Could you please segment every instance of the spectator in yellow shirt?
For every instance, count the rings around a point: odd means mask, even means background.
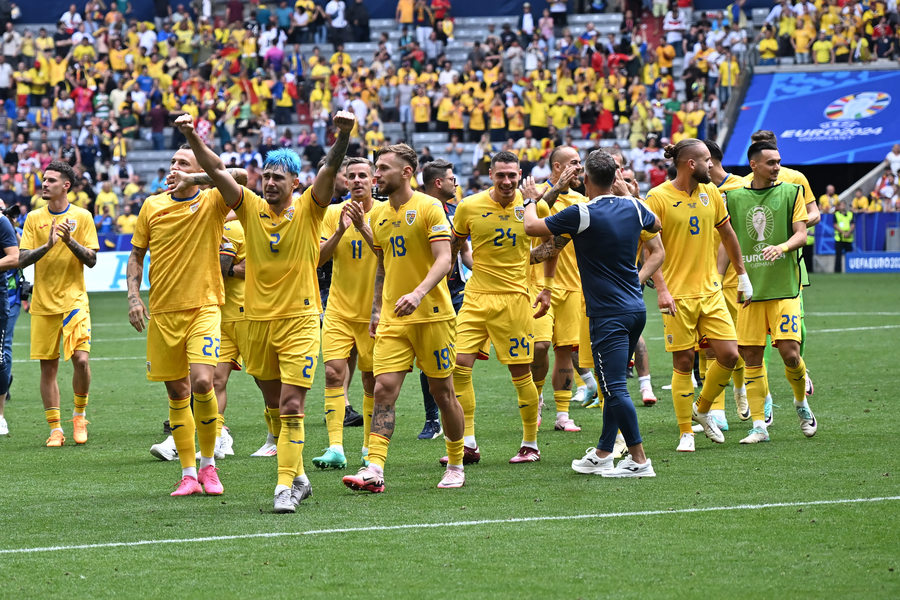
[[[758,43],[759,57],[759,65],[763,66],[768,65],[775,65],[778,51],[778,42],[774,37],[772,29],[767,27],[763,31],[763,36]]]
[[[808,21],[804,20],[804,25],[796,28],[791,35],[791,41],[795,54],[795,62],[799,64],[809,64],[811,60],[810,55],[810,48],[813,41],[816,37],[814,29],[810,26],[805,25]]]
[[[110,214],[115,215],[118,207],[119,201],[117,194],[113,191],[111,181],[104,181],[101,187],[101,192],[97,194],[94,204],[94,214],[95,216],[103,214],[103,207],[108,205],[110,208]]]
[[[428,132],[429,127],[429,123],[431,119],[431,101],[426,94],[424,88],[420,87],[418,90],[417,95],[412,98],[410,102],[416,132]]]
[[[860,188],[858,188],[854,191],[854,195],[852,199],[851,208],[852,212],[856,213],[861,212],[867,212],[870,202],[869,198],[865,196]]]
[[[819,197],[819,210],[823,213],[833,213],[836,209],[839,198],[835,191],[834,185],[829,184],[826,188],[826,193]]]
[[[813,43],[812,48],[814,60],[815,64],[827,64],[835,62],[835,55],[832,42],[826,38],[825,32],[820,30],[818,34],[818,39]]]
[[[132,213],[132,206],[130,203],[126,203],[123,208],[123,214],[116,218],[115,225],[116,223],[117,232],[121,234],[133,234],[135,229],[136,224],[138,217]]]

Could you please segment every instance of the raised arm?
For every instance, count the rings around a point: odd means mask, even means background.
[[[451,249],[449,240],[439,240],[431,242],[431,249],[434,261],[426,276],[412,292],[404,295],[398,299],[394,308],[395,315],[400,317],[412,314],[418,307],[423,297],[430,291],[449,273],[451,265]]]
[[[335,114],[333,121],[338,130],[338,134],[326,157],[325,163],[318,173],[312,187],[314,199],[321,206],[326,206],[330,203],[334,190],[334,181],[344,159],[349,144],[350,134],[356,122],[355,115],[346,111],[340,111]]]
[[[176,190],[179,186],[188,187],[208,185],[213,185],[213,180],[206,172],[190,173],[179,171],[174,171],[168,178],[166,192],[170,193]],[[226,171],[239,185],[246,186],[248,179],[246,170],[239,168],[227,168]]]
[[[210,178],[213,185],[218,189],[227,205],[233,208],[239,204],[242,196],[242,188],[228,172],[225,167],[224,163],[200,138],[194,128],[193,119],[188,113],[180,116],[175,120],[175,124],[187,140],[200,166]]]
[[[145,327],[146,321],[150,317],[149,313],[140,296],[140,287],[143,276],[143,267],[144,259],[147,249],[133,246],[127,262],[126,271],[127,294],[129,306],[129,321],[134,328],[139,332],[143,331]]]
[[[350,219],[347,213],[349,203],[342,206],[338,221],[337,226],[333,235],[325,241],[320,242],[320,253],[318,265],[320,267],[332,259],[335,249],[346,231],[350,225]]]

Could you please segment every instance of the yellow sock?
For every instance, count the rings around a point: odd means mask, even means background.
[[[453,374],[453,381],[455,393],[463,411],[464,419],[464,436],[474,436],[474,417],[476,401],[475,393],[472,381],[472,368],[459,365],[456,365]]]
[[[694,398],[694,393],[691,372],[684,373],[673,369],[672,382],[672,394],[674,410],[679,428],[680,434],[688,433],[692,433],[692,425],[691,421],[692,405]]]
[[[88,404],[88,394],[83,394],[74,393],[74,414],[83,416],[86,411],[86,407]]]
[[[373,395],[366,392],[364,392],[363,407],[363,448],[369,448],[369,437],[371,429],[372,416],[374,405],[374,399]]]
[[[554,400],[557,412],[561,412],[568,413],[571,399],[571,390],[554,390]]]
[[[723,392],[732,376],[733,368],[728,368],[722,365],[715,359],[709,366],[706,373],[706,378],[700,393],[700,397],[698,401],[698,413],[704,413],[708,412],[716,396]]]
[[[462,467],[463,462],[464,444],[464,440],[462,439],[452,441],[445,437],[445,442],[448,459],[448,465]]]
[[[221,437],[221,433],[223,428],[225,424],[225,418],[222,413],[218,413],[216,423],[216,436],[217,438]]]
[[[732,376],[733,385],[737,388],[742,388],[745,384],[744,378],[745,378],[744,372],[745,364],[743,358],[739,357],[734,369]]]
[[[326,425],[328,436],[330,446],[343,445],[343,425],[345,414],[345,400],[343,387],[333,388],[326,387],[324,391],[324,404]]]
[[[764,394],[764,398],[769,396],[770,392],[767,369],[764,361],[760,367],[762,371],[763,379]],[[747,376],[745,375],[745,381]],[[746,372],[746,366],[745,369]]]
[[[268,418],[267,422],[270,426],[270,432],[277,440],[280,436],[282,423],[280,413],[280,409],[276,407],[277,408],[267,408],[266,411]]]
[[[711,405],[711,410],[725,410],[725,394],[724,389],[716,396]]]
[[[284,434],[279,436],[277,453],[278,473],[276,484],[291,487],[295,477],[303,473],[302,464],[302,452],[304,441],[304,431],[303,420],[304,414],[291,414],[289,415],[280,415],[281,428]]]
[[[391,439],[370,431],[369,438],[369,450],[368,459],[370,463],[378,466],[383,469],[385,465],[388,448]],[[460,448],[460,457],[463,451]],[[460,440],[460,445],[462,444],[462,440]]]
[[[534,381],[534,384],[537,392],[539,396],[542,394],[543,386],[544,388],[545,381],[543,378],[542,380],[538,380]]]
[[[793,368],[785,366],[785,373],[794,395],[794,400],[798,402],[803,401],[806,397],[806,385],[805,381],[806,367],[804,360],[800,356],[798,366]]]
[[[197,438],[201,456],[206,457],[213,457],[215,445],[218,414],[218,406],[214,389],[210,389],[207,393],[194,393],[194,418],[196,426]]]
[[[705,380],[707,371],[710,365],[709,359],[706,354],[706,350],[701,349],[697,351],[698,355],[698,369],[701,379],[698,383],[702,388],[703,383]]]
[[[190,405],[190,397],[180,399],[169,398],[169,423],[182,468],[196,467],[195,449],[195,424]]]
[[[750,367],[748,364],[745,368],[745,382],[747,393],[747,397],[752,419],[754,421],[760,421],[764,420],[764,410],[765,398],[767,393],[766,374],[763,366]]]
[[[45,409],[45,417],[48,424],[51,430],[60,428],[60,408],[51,408],[49,409]]]
[[[516,390],[518,401],[518,405],[523,427],[523,442],[536,442],[538,428],[537,424],[538,416],[538,395],[530,372],[520,377],[511,379]]]

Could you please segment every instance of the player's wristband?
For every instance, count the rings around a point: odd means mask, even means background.
[[[787,243],[784,243],[779,246],[783,253],[787,254],[790,250],[790,249]]]
[[[532,204],[536,204],[536,200],[532,198],[525,198],[523,202],[523,207],[526,207]]]
[[[544,283],[543,285],[544,289],[552,289],[554,284],[555,278],[553,277],[549,277],[545,276],[544,279]]]

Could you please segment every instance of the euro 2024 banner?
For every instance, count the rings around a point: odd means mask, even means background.
[[[746,155],[751,134],[758,129],[770,129],[777,135],[779,149],[786,164],[835,164],[853,162],[880,162],[900,138],[900,71],[830,71],[824,72],[780,73],[754,75],[722,162],[729,166],[748,166]]]

